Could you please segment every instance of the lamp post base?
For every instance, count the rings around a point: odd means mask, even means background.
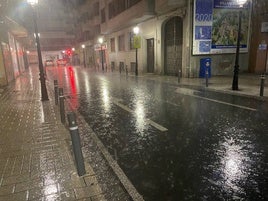
[[[238,90],[238,77],[239,67],[240,66],[236,65],[234,67],[234,73],[233,77],[232,90]]]
[[[41,88],[41,101],[47,101],[49,100],[46,86],[44,74],[41,74],[40,72],[40,76],[39,80],[40,78]]]
[[[136,48],[136,62],[135,75],[138,76],[138,48]]]

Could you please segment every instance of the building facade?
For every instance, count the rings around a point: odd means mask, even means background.
[[[241,8],[236,4],[226,0],[151,0],[93,0],[86,1],[79,6],[77,11],[80,15],[77,22],[79,45],[86,44],[86,59],[87,66],[95,66],[99,67],[103,63],[108,69],[121,71],[127,68],[129,72],[134,72],[136,67],[136,61],[137,59],[139,74],[146,73],[187,77],[198,77],[200,72],[200,60],[208,58],[211,62],[210,66],[212,75],[229,75],[233,74],[233,68],[235,61],[235,54],[237,38],[238,22],[239,11],[242,10],[240,58],[239,62],[240,68],[240,72],[251,72],[258,73],[263,72],[265,67],[260,67],[259,63],[266,66],[267,60],[267,48],[259,49],[259,44],[266,44],[267,36],[267,32],[259,29],[265,29],[267,14],[267,3],[264,1],[249,1]],[[139,26],[139,34],[141,46],[138,49],[136,58],[136,49],[134,46],[135,35],[132,28]],[[104,38],[104,45],[100,46],[98,40],[99,36]],[[260,9],[262,9],[262,14],[258,14]],[[102,63],[102,54],[104,54],[104,60]],[[253,37],[259,40],[252,40]]]
[[[22,73],[24,72],[27,67],[26,51],[24,47],[23,40],[19,40],[27,35],[27,31],[21,26],[6,16],[1,18],[2,21],[0,25],[0,88],[7,85]]]

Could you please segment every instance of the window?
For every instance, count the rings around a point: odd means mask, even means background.
[[[136,35],[132,32],[130,32],[129,35],[129,46],[130,50],[136,49],[134,47],[134,35]]]
[[[142,0],[128,0],[129,6],[130,7],[136,4]]]
[[[96,25],[95,27],[94,25],[94,31],[95,35],[96,35],[100,34],[101,30],[100,25]]]
[[[98,16],[99,14],[99,2],[95,2],[97,3],[94,3],[94,10],[93,13],[94,11],[94,16]]]
[[[109,19],[113,18],[115,15],[115,11],[114,4],[113,3],[109,3]]]
[[[124,51],[125,49],[125,40],[124,42],[125,38],[124,35],[120,35],[118,38],[118,47],[119,51]]]
[[[125,0],[117,0],[118,10],[117,14],[118,13],[120,13],[124,11],[125,9],[126,11],[126,7]]]
[[[115,52],[115,38],[111,38],[110,40],[111,52]]]
[[[106,19],[105,14],[105,9],[102,9],[101,12],[101,23],[104,23],[106,21],[105,17]]]
[[[110,19],[116,16],[132,6],[136,4],[142,0],[114,0],[109,3],[109,15],[108,13],[109,19]]]

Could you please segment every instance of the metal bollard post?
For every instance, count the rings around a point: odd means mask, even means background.
[[[128,76],[128,69],[126,64],[126,76]]]
[[[58,105],[58,97],[59,99],[58,90],[58,81],[56,80],[54,80],[54,87],[55,101],[55,105]]]
[[[264,74],[260,76],[261,80],[260,87],[260,96],[263,96],[264,92],[264,88],[265,78],[265,74]]]
[[[59,88],[59,97],[60,109],[61,121],[64,125],[65,121],[65,114],[64,99],[63,92],[63,88]]]
[[[178,83],[180,83],[181,73],[181,69],[179,69],[178,72]]]
[[[86,173],[85,168],[84,161],[81,148],[81,142],[78,130],[78,128],[75,115],[73,112],[71,112],[67,114],[67,116],[69,124],[69,128],[71,136],[72,143],[74,155],[76,163],[78,174],[80,176],[84,175]]]
[[[208,68],[206,68],[206,73],[205,71],[206,77],[206,87],[208,87],[208,78],[209,74],[208,76],[209,72],[208,74]]]

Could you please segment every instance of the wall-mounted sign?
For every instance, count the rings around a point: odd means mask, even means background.
[[[133,41],[133,47],[136,48],[141,48],[141,37],[139,36],[134,36]]]
[[[99,44],[100,43],[94,45],[94,49],[95,51],[106,50],[107,48],[107,43]]]
[[[233,0],[195,0],[194,3],[193,35],[193,55],[209,54],[235,53],[237,41],[238,21],[239,11],[237,1]],[[250,17],[250,10],[248,5],[242,8],[242,22],[241,26],[240,51],[243,52],[247,52],[248,50],[249,33]]]
[[[261,50],[267,50],[267,44],[259,44],[259,45],[258,49]]]
[[[267,50],[267,45],[265,40],[262,40],[258,47],[259,50]]]
[[[262,22],[261,25],[261,32],[268,32],[268,22]]]

